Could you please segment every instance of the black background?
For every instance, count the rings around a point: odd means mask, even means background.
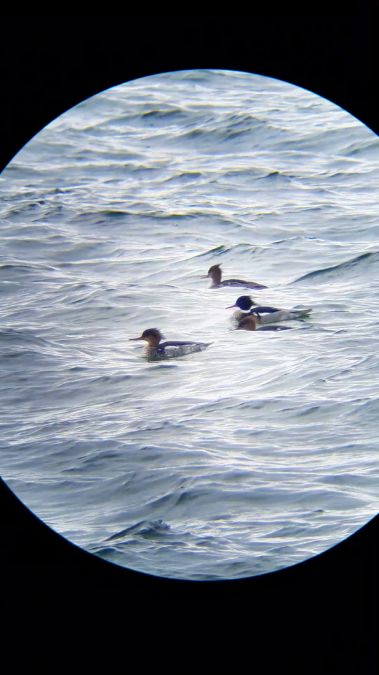
[[[17,647],[10,652],[14,670],[20,656],[32,666],[47,664],[51,671],[67,662],[77,669],[79,656],[86,670],[101,659],[108,671],[160,671],[226,673],[262,672],[257,660],[263,658],[265,671],[334,673],[346,672],[377,673],[378,534],[379,518],[374,519],[353,536],[318,557],[278,573],[231,582],[185,582],[162,579],[128,571],[95,558],[65,541],[42,523],[0,482],[0,562],[1,608],[10,637],[15,637]],[[1,169],[6,165],[21,147],[50,121],[86,97],[131,79],[159,72],[197,68],[235,69],[279,78],[307,88],[342,106],[378,133],[376,33],[374,16],[363,2],[358,11],[340,15],[168,16],[1,16]]]

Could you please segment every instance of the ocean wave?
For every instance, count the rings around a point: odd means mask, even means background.
[[[354,258],[330,267],[317,270],[315,270],[300,277],[291,283],[293,284],[311,280],[315,280],[321,282],[328,282],[332,278],[344,278],[352,272],[356,275],[362,272],[366,273],[369,265],[376,265],[379,261],[379,252],[375,251],[371,251],[360,255]]]
[[[4,273],[4,274],[8,275],[9,273],[14,274],[34,274],[48,271],[56,274],[57,270],[54,266],[41,263],[28,263],[19,261],[21,262],[16,262],[0,263],[0,275]]]
[[[255,245],[241,242],[237,244],[231,245],[220,245],[189,257],[188,259],[207,258],[222,256],[228,254],[239,254],[254,253],[260,248]]]
[[[170,529],[170,526],[161,519],[155,520],[143,520],[127,527],[106,539],[107,542],[123,539],[126,537],[138,535],[145,537],[158,536],[162,534],[166,534]]]
[[[233,151],[236,142],[240,148],[242,143],[251,143],[254,148],[258,139],[262,140],[264,139],[272,141],[276,139],[281,130],[274,127],[266,122],[249,115],[225,114],[218,119],[211,116],[200,124],[195,122],[192,129],[184,129],[178,130],[172,140],[175,144],[179,143],[184,146],[190,143],[204,148],[211,147],[215,153],[219,147],[220,152],[227,151],[225,152]],[[171,141],[170,137],[167,140]]]
[[[34,345],[42,347],[53,345],[51,341],[42,337],[41,335],[36,333],[29,329],[0,328],[0,343],[5,344],[13,345],[21,344]]]
[[[179,108],[173,107],[165,109],[163,108],[145,111],[141,113],[140,117],[143,122],[155,125],[162,125],[165,129],[167,124],[178,123],[184,125],[190,121],[191,117],[189,113],[183,109]]]

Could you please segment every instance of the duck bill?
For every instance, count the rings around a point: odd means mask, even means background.
[[[134,338],[129,338],[129,341],[134,341],[143,340],[142,336]]]
[[[208,274],[207,275],[203,275],[199,277],[202,279],[204,279],[208,278]]]
[[[226,307],[226,309],[233,308],[237,306],[238,305],[234,304],[233,305]]]

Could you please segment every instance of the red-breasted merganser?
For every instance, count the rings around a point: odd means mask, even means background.
[[[248,288],[261,289],[267,288],[267,286],[251,281],[246,281],[239,279],[227,279],[221,282],[222,275],[222,271],[219,264],[217,264],[210,267],[207,274],[201,278],[206,278],[210,277],[212,281],[211,288],[215,288],[227,286],[240,286]]]
[[[244,314],[237,322],[236,330],[242,330],[253,331],[257,330],[257,332],[264,331],[280,331],[290,329],[292,329],[288,326],[279,326],[265,325],[257,329],[257,322],[261,323],[260,322],[260,317],[253,314]]]
[[[142,340],[147,341],[147,352],[149,358],[167,358],[181,356],[191,353],[204,350],[211,343],[200,343],[189,341],[167,341],[162,343],[161,341],[164,337],[158,329],[154,328],[143,330],[142,336],[135,338],[130,338],[131,341]]]
[[[299,319],[306,317],[312,312],[312,308],[294,308],[290,310],[267,306],[261,306],[254,302],[250,296],[240,296],[236,301],[234,305],[228,306],[227,309],[237,307],[240,309],[234,313],[233,317],[238,321],[242,320],[245,317],[254,314],[259,316],[259,320],[261,324],[273,323],[280,321]]]

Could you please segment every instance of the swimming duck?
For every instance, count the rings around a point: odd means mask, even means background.
[[[150,328],[143,331],[141,336],[134,338],[130,338],[131,341],[143,340],[147,342],[147,352],[149,358],[166,358],[180,356],[205,349],[210,343],[200,343],[189,341],[167,341],[162,343],[161,341],[164,337],[158,329],[154,328]]]
[[[292,329],[288,326],[277,326],[265,325],[257,329],[257,322],[260,322],[260,318],[258,314],[257,318],[254,314],[245,314],[237,323],[236,330],[259,331],[279,331],[283,330]]]
[[[259,316],[260,323],[265,324],[288,320],[299,319],[308,316],[312,312],[311,308],[294,308],[290,310],[277,308],[270,306],[260,306],[255,303],[250,296],[240,296],[233,305],[226,307],[231,308],[238,307],[239,309],[234,314],[234,318],[238,321],[242,320],[245,317],[254,314]]]
[[[206,278],[210,277],[212,281],[211,288],[215,288],[227,286],[240,286],[249,288],[260,289],[268,288],[263,285],[256,282],[250,281],[246,281],[239,279],[227,279],[221,282],[222,275],[222,271],[219,263],[210,267],[207,274],[201,278]]]

